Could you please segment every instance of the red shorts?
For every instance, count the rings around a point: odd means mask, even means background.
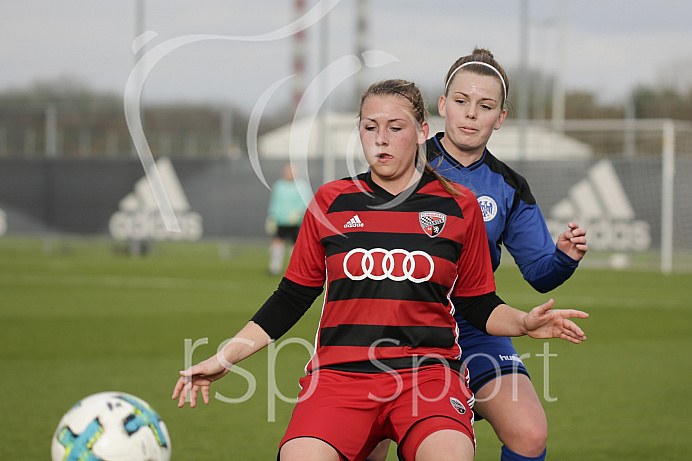
[[[473,428],[473,413],[468,402],[472,397],[466,378],[456,371],[442,365],[422,367],[416,371],[408,370],[395,373],[352,373],[322,369],[302,378],[300,384],[302,388],[289,425],[280,447],[289,440],[300,437],[317,438],[333,446],[344,459],[351,461],[364,460],[381,440],[389,438],[398,444],[400,455],[406,460],[413,460],[419,445],[429,435],[439,430],[450,429],[465,433],[475,443]]]

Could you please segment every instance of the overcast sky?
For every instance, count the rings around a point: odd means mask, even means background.
[[[294,40],[284,29],[295,20],[292,0],[201,0],[195,1],[145,0],[145,30],[150,32],[144,50],[156,53],[157,62],[150,68],[142,94],[145,101],[175,100],[230,103],[250,111],[273,84],[278,84],[270,104],[286,103],[290,97],[290,83],[277,83],[292,75],[292,48]],[[529,0],[529,65],[550,72],[563,62],[567,90],[582,89],[592,91],[605,100],[620,101],[637,84],[653,85],[661,83],[684,85],[692,84],[692,0],[667,0],[636,2],[629,0],[565,0],[565,41],[563,58],[556,58],[560,0]],[[83,81],[96,90],[109,90],[122,95],[134,64],[133,41],[136,35],[136,0],[95,1],[91,0],[4,0],[0,9],[0,91],[30,86],[33,82],[67,76]],[[369,81],[398,76],[418,82],[423,88],[442,88],[442,79],[455,58],[469,53],[476,44],[490,49],[509,72],[518,67],[520,54],[520,0],[369,0],[368,48],[383,52],[376,66],[366,70]],[[326,17],[307,27],[305,38],[308,45],[308,83],[327,64],[355,53],[356,0],[322,0],[331,9]],[[330,75],[330,82],[340,88],[355,87],[355,79],[342,75]],[[324,23],[328,26],[328,45],[324,54],[318,46]],[[382,65],[387,54],[399,61]],[[310,9],[318,0],[305,0]],[[426,95],[435,101],[438,94]],[[510,100],[518,96],[510,90]]]

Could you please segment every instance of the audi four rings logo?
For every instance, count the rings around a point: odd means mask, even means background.
[[[358,281],[367,278],[374,280],[380,280],[389,279],[395,281],[402,281],[406,280],[416,283],[426,282],[431,278],[434,272],[434,262],[430,255],[422,251],[409,251],[402,249],[387,250],[382,248],[367,249],[357,248],[348,252],[343,261],[343,269],[348,278]],[[427,275],[419,276],[427,272]]]

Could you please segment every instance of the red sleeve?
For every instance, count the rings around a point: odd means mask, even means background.
[[[460,258],[457,265],[458,277],[452,296],[461,297],[478,296],[495,291],[495,283],[489,251],[485,226],[480,208],[474,196],[470,191],[466,191],[464,196],[459,199],[466,226],[466,234]]]
[[[295,283],[309,287],[323,287],[326,275],[325,249],[321,242],[321,224],[325,217],[321,204],[323,195],[319,189],[308,207],[300,229],[296,244],[292,253],[285,277]]]

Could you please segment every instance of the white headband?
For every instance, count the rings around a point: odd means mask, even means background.
[[[463,64],[457,67],[451,74],[445,85],[445,94],[447,93],[448,87],[455,73],[464,67],[469,65],[476,64],[480,65],[485,66],[493,70],[497,75],[499,77],[502,84],[503,88],[504,99],[506,100],[507,96],[507,92],[506,85],[504,79],[498,70],[493,66],[487,63],[479,61],[471,61]]]

